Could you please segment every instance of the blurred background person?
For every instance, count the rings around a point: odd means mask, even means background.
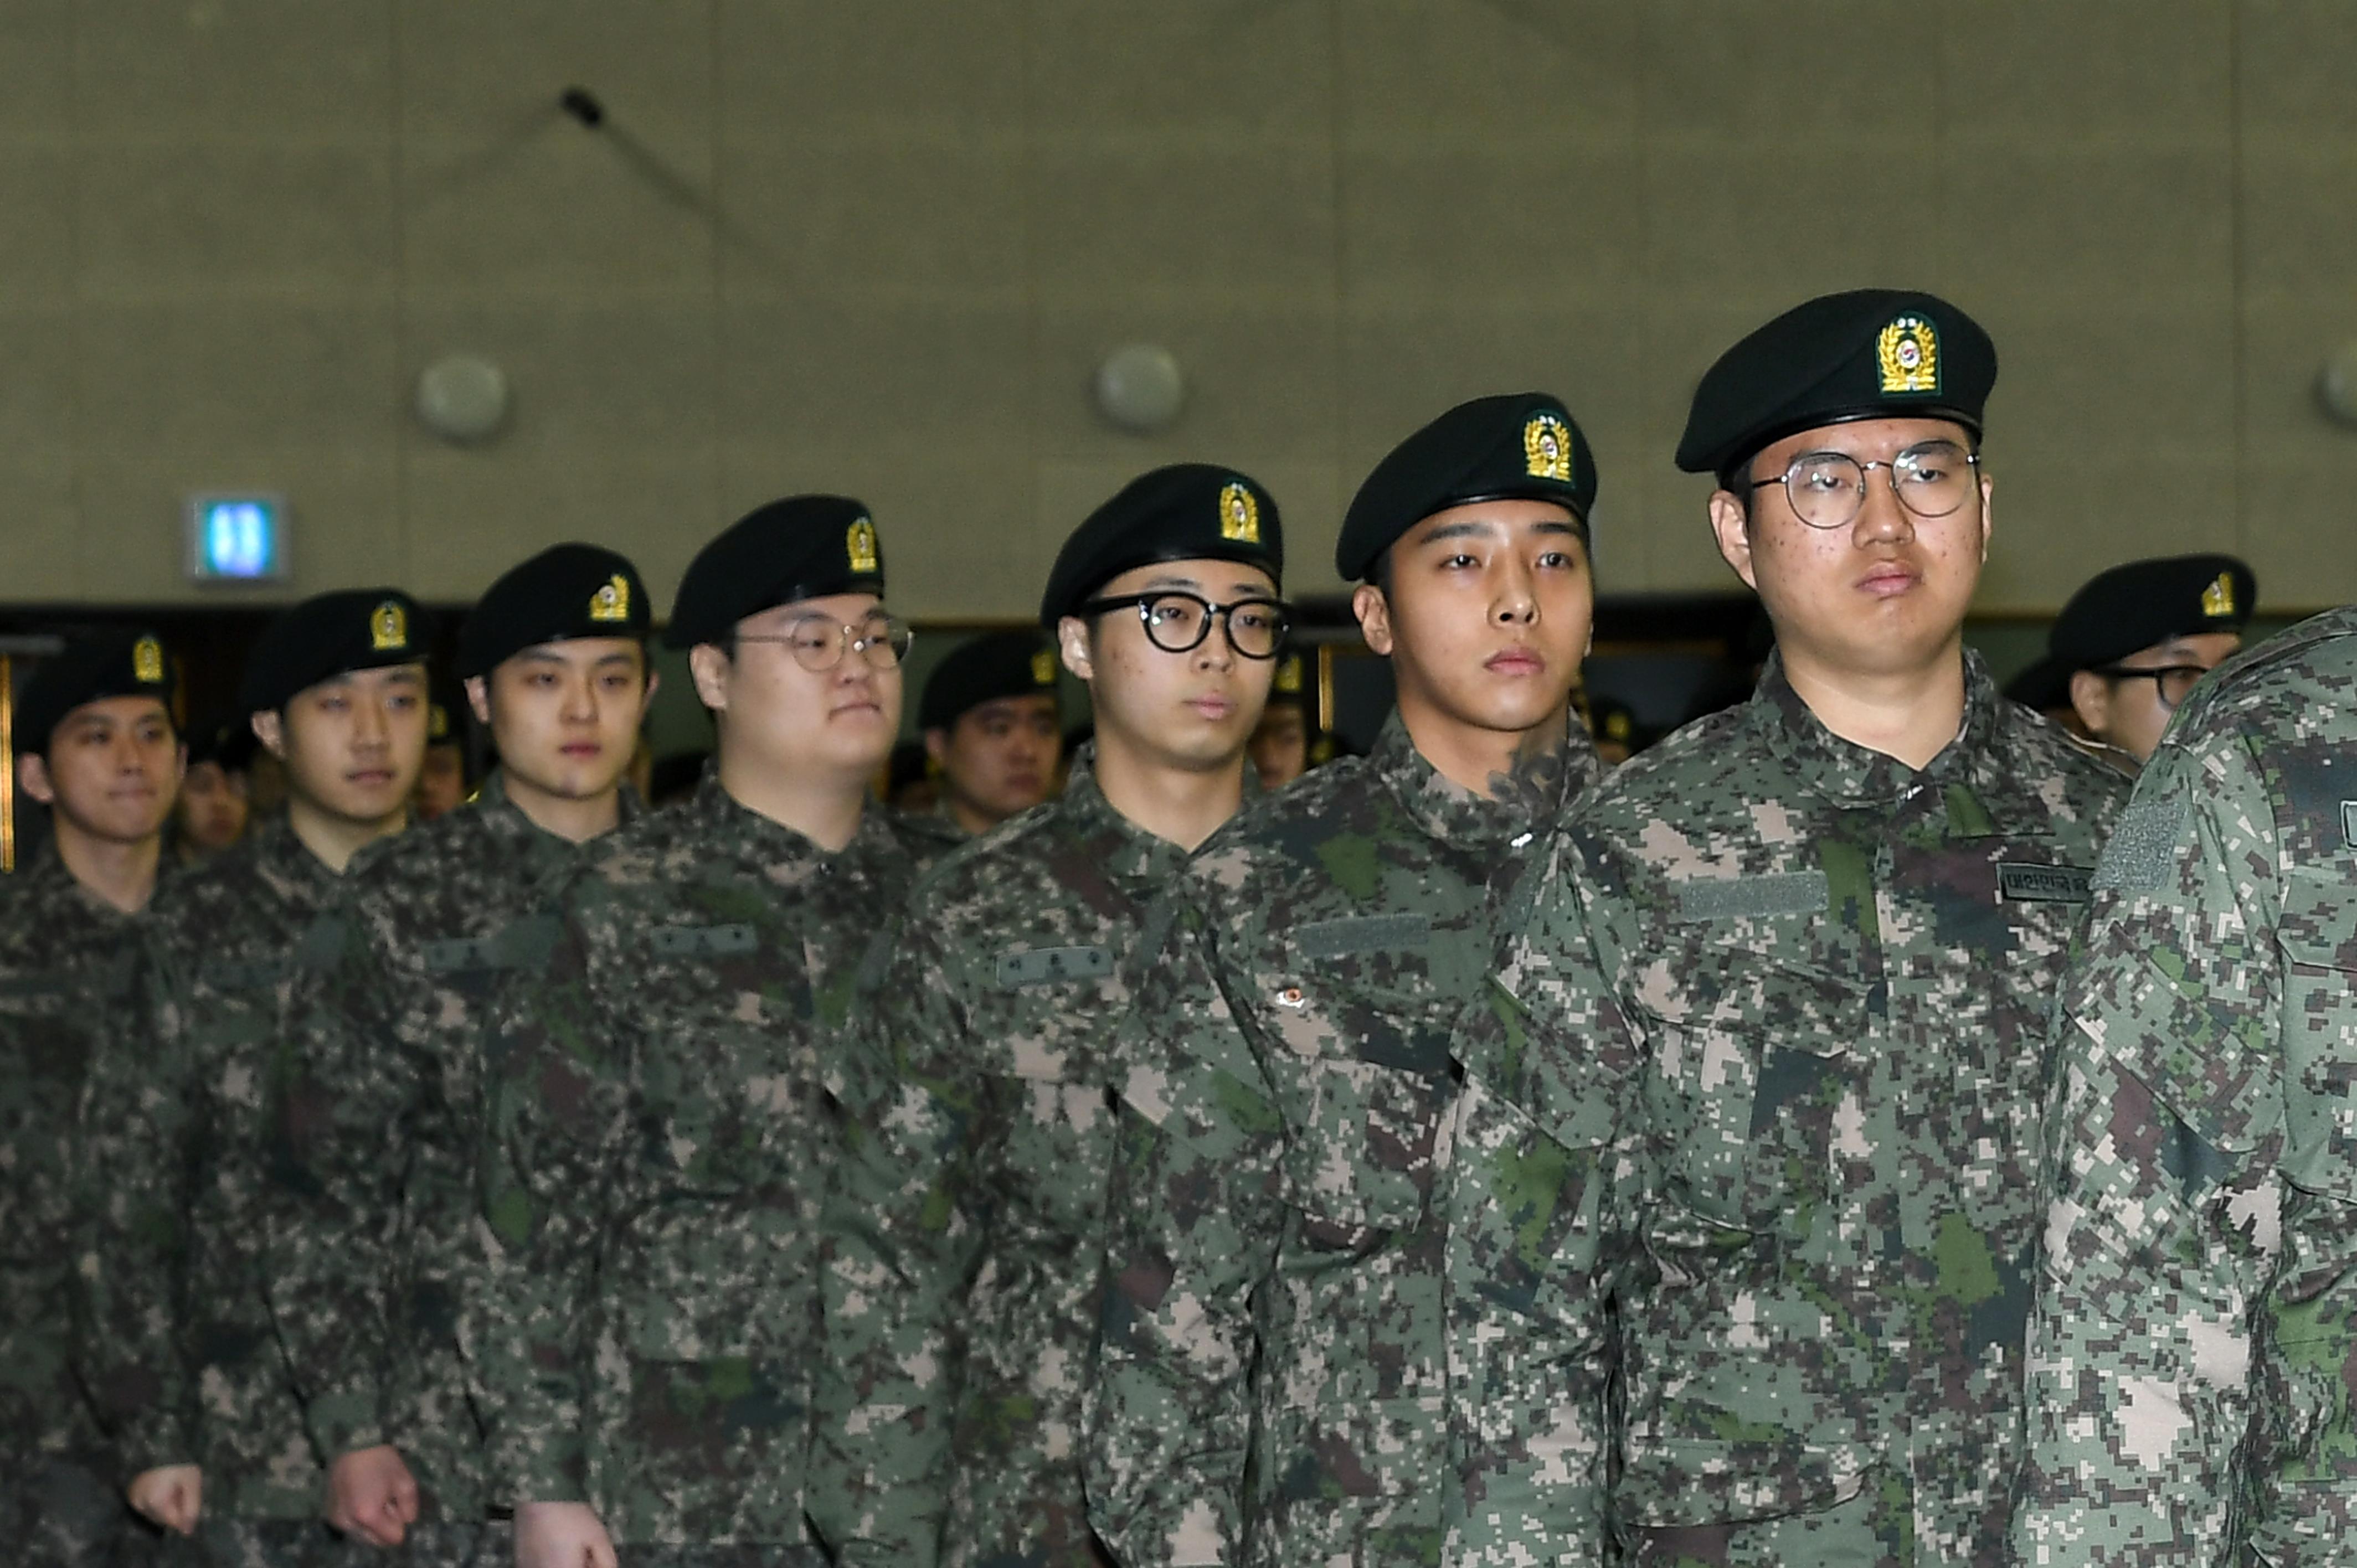
[[[194,731],[189,737],[188,768],[175,804],[171,824],[171,842],[182,865],[195,865],[232,847],[242,838],[251,819],[250,771],[258,746],[248,723],[210,723]]]
[[[1034,631],[987,634],[963,644],[946,656],[927,679],[920,702],[920,722],[927,757],[938,780],[937,812],[965,834],[979,834],[1050,798],[1057,791],[1061,748],[1056,658]]]
[[[2106,749],[2107,758],[2133,772],[2149,758],[2179,708],[2202,675],[2238,650],[2256,596],[2252,568],[2231,555],[2205,553],[2129,562],[2099,574],[2072,596],[2049,632],[2049,659],[2057,672],[2067,672],[2069,701],[2085,734]]]

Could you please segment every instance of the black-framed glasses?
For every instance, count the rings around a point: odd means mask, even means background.
[[[1166,590],[1092,599],[1081,605],[1078,612],[1087,617],[1135,607],[1149,640],[1159,650],[1174,653],[1190,652],[1204,642],[1215,618],[1222,622],[1229,645],[1239,656],[1255,660],[1275,658],[1289,628],[1290,607],[1275,598],[1244,597],[1222,605],[1185,591]]]
[[[896,616],[878,611],[856,624],[843,623],[821,615],[808,615],[791,622],[783,632],[771,635],[737,634],[737,642],[778,643],[786,647],[799,665],[819,674],[838,667],[848,650],[856,649],[870,665],[883,670],[898,667],[913,644],[913,630]]]
[[[1887,468],[1893,493],[1905,510],[1921,519],[1943,518],[1958,510],[1975,490],[1979,456],[1953,442],[1938,439],[1910,446],[1889,461],[1861,462],[1846,454],[1828,451],[1804,453],[1795,457],[1781,476],[1751,481],[1753,490],[1781,484],[1792,510],[1807,527],[1829,531],[1851,525],[1862,510],[1869,470]]]
[[[2171,665],[2154,668],[2130,668],[2115,665],[2094,669],[2092,672],[2112,680],[2149,678],[2155,682],[2158,699],[2165,711],[2174,713],[2191,693],[2202,676],[2210,672],[2208,667],[2197,665]]]

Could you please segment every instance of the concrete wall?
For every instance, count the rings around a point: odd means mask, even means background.
[[[1872,282],[1919,283],[1953,295],[1992,327],[2006,365],[1991,413],[1999,534],[1983,607],[2044,609],[2114,559],[2217,543],[2252,557],[2271,607],[2357,598],[2357,438],[2319,413],[2310,386],[2327,352],[2357,335],[2357,27],[2344,0],[2008,0],[1932,8],[1897,0],[0,0],[0,604],[188,601],[178,534],[182,494],[224,485],[285,489],[302,528],[295,593],[384,577],[456,601],[533,546],[578,535],[632,549],[665,596],[695,545],[748,504],[793,489],[847,489],[877,509],[902,609],[920,617],[1021,617],[1060,538],[1084,510],[1144,466],[1196,456],[1243,466],[1276,489],[1290,521],[1301,588],[1330,583],[1325,556],[1349,489],[1391,440],[1459,395],[1541,385],[1565,394],[1598,446],[1608,589],[1723,586],[1693,482],[1667,461],[1695,377],[1737,333],[1811,292]],[[487,447],[448,447],[407,412],[416,371],[453,349],[496,359],[516,389],[512,425]],[[1151,441],[1112,430],[1087,401],[1093,364],[1129,339],[1167,343],[1194,377],[1182,423]],[[592,135],[554,108],[573,82],[604,98],[611,128]]]

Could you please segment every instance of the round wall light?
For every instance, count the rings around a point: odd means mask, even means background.
[[[1095,401],[1100,411],[1115,425],[1138,435],[1155,434],[1168,428],[1177,419],[1184,404],[1185,384],[1180,366],[1170,351],[1157,345],[1139,343],[1121,347],[1106,357],[1097,371],[1094,382]]]
[[[2343,425],[2357,427],[2357,341],[2342,345],[2326,362],[2318,379],[2317,392],[2319,402],[2329,415]]]
[[[491,361],[474,355],[452,354],[436,360],[419,374],[414,401],[418,418],[429,430],[447,440],[461,444],[479,443],[493,435],[502,424],[511,404],[508,386],[503,371]]]

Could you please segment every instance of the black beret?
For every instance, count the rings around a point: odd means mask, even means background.
[[[833,495],[804,495],[772,501],[754,510],[705,545],[692,561],[681,584],[664,640],[673,650],[726,639],[739,620],[779,606],[840,594],[884,592],[885,582],[880,541],[866,507],[858,500]]]
[[[1984,407],[1997,373],[1995,348],[1984,329],[1959,308],[1927,293],[1868,288],[1823,296],[1792,309],[1749,335],[1718,358],[1696,388],[1674,461],[1684,472],[1727,475],[1769,445],[1803,431],[1860,419],[1893,417],[1938,418],[1959,422],[1979,439]]]
[[[1041,604],[1041,623],[1051,628],[1117,575],[1143,565],[1175,560],[1222,559],[1261,567],[1281,584],[1283,555],[1282,527],[1276,502],[1259,483],[1232,469],[1212,465],[1183,464],[1158,468],[1135,479],[1097,509],[1074,532],[1061,547],[1049,575]]]
[[[485,675],[503,660],[529,648],[554,641],[592,638],[644,638],[650,626],[650,607],[643,582],[627,556],[595,545],[575,542],[554,545],[506,572],[482,595],[460,629],[452,672],[461,680]]]
[[[1057,659],[1035,631],[1012,631],[974,638],[947,653],[928,677],[919,704],[920,729],[949,728],[964,714],[984,703],[1002,698],[1044,693],[1053,697],[1057,691]]]
[[[2103,572],[2074,594],[2049,631],[2049,656],[2065,673],[2100,667],[2177,636],[2239,630],[2249,619],[2255,597],[2255,578],[2249,565],[2223,554],[2194,554],[2132,562]]]
[[[467,719],[471,711],[462,684],[455,676],[447,677],[436,671],[429,675],[427,700],[428,703],[427,746],[463,745],[467,738]]]
[[[309,598],[280,613],[264,630],[248,657],[239,693],[239,703],[250,713],[282,709],[294,695],[321,682],[350,672],[425,661],[432,633],[432,618],[400,589],[384,587],[332,592]]]
[[[43,660],[31,674],[16,712],[15,731],[20,752],[46,756],[53,732],[73,711],[88,703],[116,697],[148,696],[163,702],[168,713],[173,688],[169,660],[161,639],[150,631],[130,629],[102,632],[70,641],[58,653]]]
[[[1291,706],[1308,708],[1309,702],[1304,660],[1300,653],[1287,653],[1279,660],[1266,702],[1266,707]]]
[[[248,715],[242,714],[233,718],[193,727],[188,738],[188,763],[191,768],[203,763],[212,763],[230,772],[247,772],[259,745]]]
[[[1345,580],[1364,579],[1385,550],[1416,523],[1448,508],[1486,500],[1517,499],[1560,503],[1585,525],[1595,502],[1598,477],[1589,444],[1559,400],[1541,392],[1478,398],[1451,409],[1406,438],[1379,463],[1359,489],[1346,514],[1334,554],[1337,570]]]

